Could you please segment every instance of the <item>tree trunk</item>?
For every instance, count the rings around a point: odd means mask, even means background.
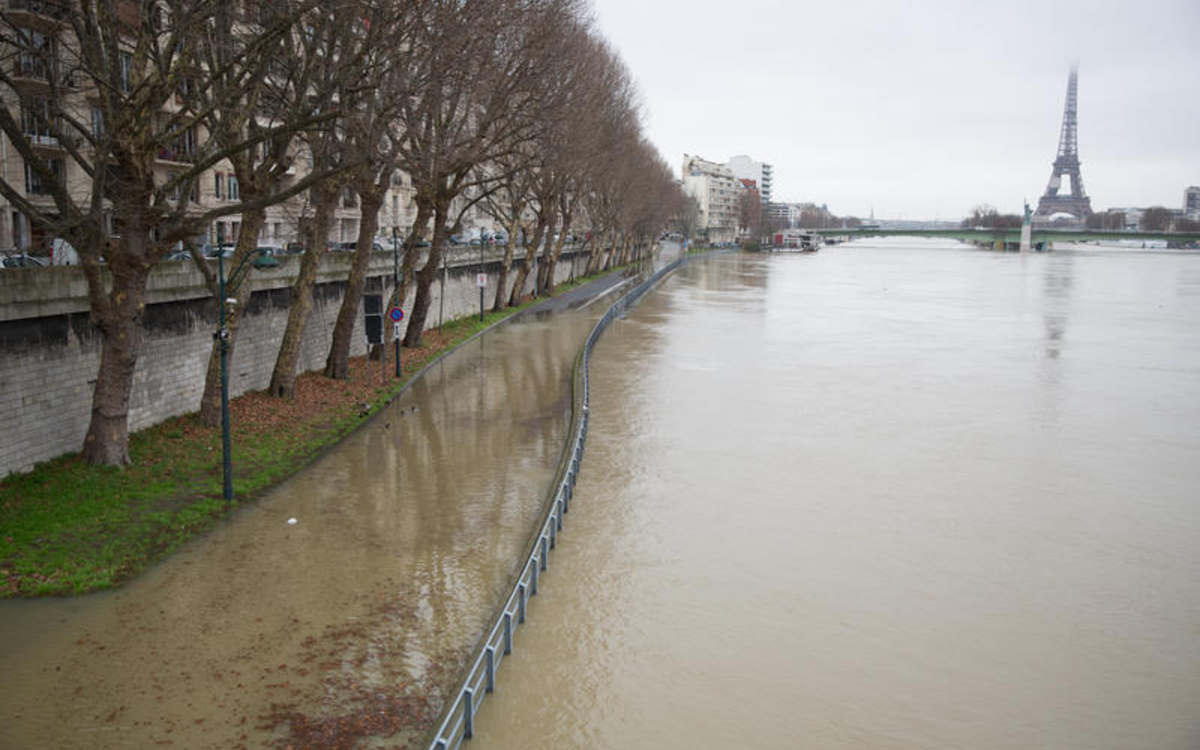
[[[416,201],[418,209],[416,218],[405,241],[400,267],[401,281],[393,290],[389,306],[402,306],[407,296],[408,288],[414,276],[414,269],[420,254],[419,250],[416,246],[417,241],[423,238],[423,231],[429,221],[432,211],[428,202],[418,198]]]
[[[562,229],[556,242],[553,253],[544,261],[543,268],[538,270],[544,275],[542,293],[547,296],[552,295],[555,285],[555,277],[556,267],[564,246],[567,233],[571,219],[571,212],[563,212],[563,222]]]
[[[599,239],[589,256],[586,266],[585,276],[590,276],[595,274],[599,271],[603,257],[605,253],[605,243],[603,239]],[[603,238],[602,230],[596,234],[598,238]]]
[[[83,460],[90,464],[126,466],[131,463],[128,448],[128,412],[133,377],[142,342],[141,318],[145,308],[145,292],[151,265],[126,259],[133,254],[121,252],[116,256],[127,260],[111,264],[112,286],[97,322],[102,334],[101,355],[93,396],[91,419],[81,452]]]
[[[434,207],[434,231],[429,254],[425,264],[417,274],[417,289],[403,344],[411,349],[420,345],[425,323],[431,302],[431,287],[437,276],[441,260],[442,246],[445,239],[448,202],[439,198]]]
[[[387,308],[403,306],[410,283],[413,278],[413,270],[420,255],[419,249],[415,245],[423,236],[424,228],[428,223],[431,212],[427,202],[417,199],[418,212],[416,218],[408,233],[401,249],[400,271],[400,278],[399,283],[393,285]],[[383,357],[379,350],[379,346],[372,346],[371,357],[376,360]]]
[[[361,217],[356,249],[345,292],[333,331],[331,345],[324,371],[326,377],[345,380],[348,376],[348,363],[355,323],[358,317],[367,270],[370,262],[373,241],[378,224],[378,212],[383,203],[384,191],[373,184],[372,189],[360,192]]]
[[[516,234],[519,224],[520,208],[515,206],[514,217],[506,228],[508,235],[505,251],[499,272],[495,297],[492,312],[498,312],[504,310],[507,306],[508,299],[507,290],[508,279],[515,251],[516,239]]]
[[[532,243],[527,246],[525,255],[524,264],[517,274],[509,299],[509,306],[515,306],[519,304],[523,294],[523,290],[536,257],[538,247],[541,243],[543,236],[548,236],[550,231],[553,227],[553,216],[550,221],[546,222],[539,213],[538,223],[536,227]]]
[[[312,310],[312,292],[321,259],[326,250],[330,225],[338,194],[337,186],[326,183],[318,188],[314,186],[315,208],[314,219],[297,278],[293,284],[288,319],[268,389],[268,395],[281,398],[295,398],[296,368],[304,329]]]
[[[251,292],[248,288],[244,297],[241,292],[244,282],[248,279],[250,267],[243,264],[245,272],[229,276],[240,264],[253,262],[244,261],[257,246],[258,234],[265,222],[265,210],[243,212],[240,234],[234,254],[225,264],[226,284],[224,296],[238,300],[238,304],[226,306],[226,326],[228,333],[226,356],[227,367],[231,366],[238,329],[243,311],[247,308]],[[199,418],[202,424],[209,427],[219,426],[221,422],[220,342],[214,339],[207,368],[204,391],[201,400]],[[211,290],[214,298],[219,306],[219,287],[215,282]]]

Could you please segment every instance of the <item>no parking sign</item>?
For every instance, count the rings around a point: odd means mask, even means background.
[[[400,340],[400,321],[403,319],[404,315],[403,311],[398,307],[391,307],[388,314],[390,319],[393,323],[393,336],[396,340]]]

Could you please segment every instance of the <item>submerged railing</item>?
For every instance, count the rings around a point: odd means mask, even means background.
[[[684,256],[661,269],[632,289],[611,306],[594,327],[584,345],[575,365],[576,402],[569,450],[560,465],[555,493],[514,586],[452,702],[443,712],[443,721],[429,746],[429,750],[455,750],[474,735],[476,715],[487,695],[495,692],[497,672],[502,661],[513,652],[514,632],[518,625],[525,623],[530,598],[538,593],[540,572],[547,570],[549,551],[555,548],[574,490],[582,459],[588,428],[590,394],[589,389],[589,365],[592,351],[600,336],[617,316],[621,315],[671,272],[695,256]]]

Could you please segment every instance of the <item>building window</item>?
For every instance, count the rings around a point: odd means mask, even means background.
[[[54,159],[45,159],[44,164],[51,174],[53,182],[44,180],[31,164],[26,163],[25,168],[26,193],[30,195],[50,195],[55,184],[62,184],[63,164],[61,159]]]
[[[105,129],[104,124],[104,114],[101,108],[93,106],[91,109],[91,124],[93,136],[98,140],[104,136]]]
[[[171,189],[169,195],[170,199],[177,202],[180,201],[182,193],[181,190],[181,185],[177,183]],[[167,184],[177,181],[180,172],[173,171],[167,171]]]
[[[232,174],[228,176],[228,199],[232,201],[236,201],[240,200],[240,191],[237,177]]]
[[[119,88],[122,93],[129,93],[132,87],[133,57],[131,53],[124,52],[120,52],[118,57],[119,67]]]
[[[49,99],[39,97],[32,97],[22,101],[21,110],[23,132],[34,143],[55,145],[59,142],[54,132],[58,129],[57,118],[51,115]]]
[[[170,161],[189,163],[194,161],[196,150],[195,126],[186,129],[176,138],[167,145],[161,148],[159,152],[159,158]]]
[[[17,76],[48,80],[53,56],[53,41],[51,37],[42,32],[30,29],[18,28],[16,32],[18,50],[17,54],[16,71]]]
[[[214,174],[214,192],[215,198],[220,199],[224,198],[224,175],[218,172]]]
[[[115,219],[111,212],[105,212],[103,215],[103,221],[104,229],[109,237],[118,238],[121,236],[122,226],[122,222]]]

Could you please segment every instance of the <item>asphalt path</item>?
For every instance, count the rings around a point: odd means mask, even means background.
[[[627,280],[624,271],[615,271],[599,278],[563,293],[547,299],[532,307],[530,311],[538,313],[553,311],[559,311],[580,306],[610,291]]]

